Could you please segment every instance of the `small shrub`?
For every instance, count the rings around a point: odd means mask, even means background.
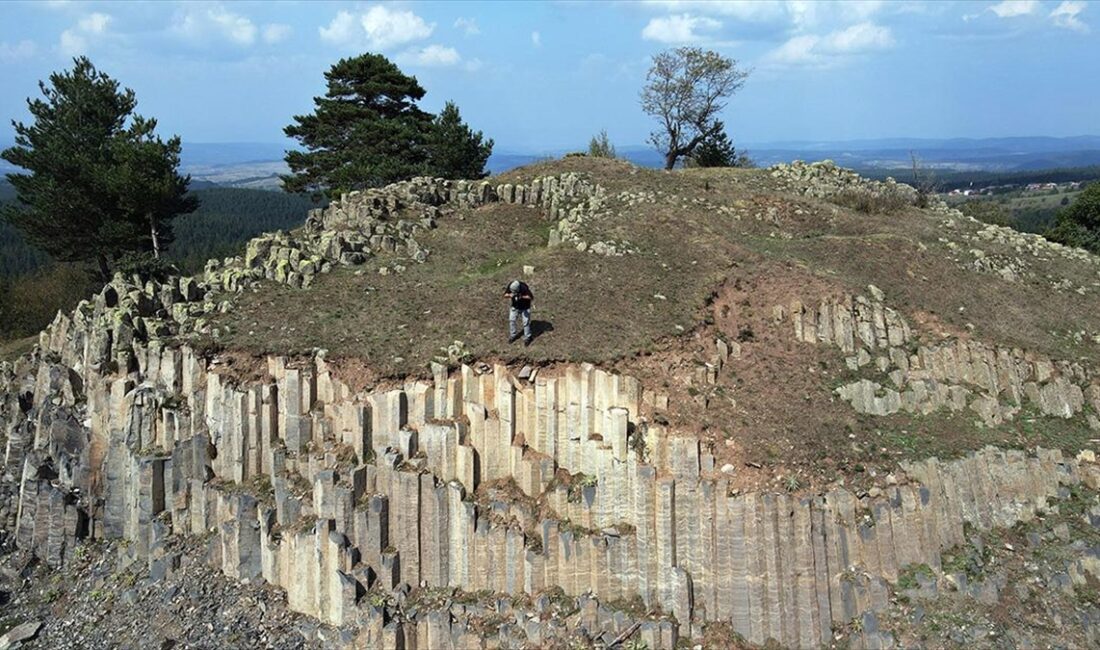
[[[138,275],[144,280],[152,279],[161,282],[165,281],[169,276],[179,274],[178,269],[164,258],[156,257],[149,253],[130,253],[121,257],[116,265],[115,270],[128,277],[132,275]]]
[[[615,147],[610,141],[606,130],[601,130],[600,133],[592,137],[589,144],[587,155],[591,157],[604,158],[617,158]]]
[[[888,191],[875,191],[869,188],[861,187],[844,189],[832,197],[832,202],[844,207],[867,214],[890,214],[903,209],[910,204],[907,198],[898,192]]]
[[[932,570],[927,564],[910,564],[903,568],[899,573],[897,584],[899,590],[917,589],[920,585],[918,575],[923,574],[927,576],[935,576]]]
[[[567,500],[572,503],[580,502],[584,488],[589,487],[593,487],[597,485],[597,477],[581,473],[573,475],[567,496]]]
[[[988,224],[1009,227],[1017,227],[1016,219],[1012,215],[1002,204],[989,200],[978,199],[964,202],[959,207],[960,211],[966,215]]]

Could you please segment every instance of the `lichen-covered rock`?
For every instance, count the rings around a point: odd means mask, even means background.
[[[874,195],[892,196],[907,204],[912,205],[917,201],[918,193],[916,189],[906,184],[897,183],[892,177],[883,182],[865,179],[852,170],[840,167],[830,160],[826,160],[810,163],[796,161],[789,163],[781,163],[768,168],[770,175],[782,183],[788,188],[810,197],[821,198],[829,198],[847,192],[864,192]]]

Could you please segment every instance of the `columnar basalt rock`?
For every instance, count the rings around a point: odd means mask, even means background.
[[[429,619],[387,621],[365,593],[403,593],[403,585],[536,595],[547,586],[604,601],[639,599],[676,617],[678,634],[691,635],[706,621],[725,621],[748,640],[802,647],[827,643],[832,626],[870,615],[867,643],[881,642],[872,625],[902,567],[917,563],[939,568],[941,552],[963,541],[964,523],[983,529],[1027,520],[1048,506],[1066,483],[1100,484],[1100,467],[1051,452],[1006,452],[990,449],[953,462],[930,460],[905,468],[917,482],[895,486],[879,499],[861,499],[842,487],[808,498],[766,493],[735,494],[698,441],[649,421],[653,405],[667,400],[633,379],[584,364],[541,370],[533,381],[521,380],[506,367],[437,369],[432,379],[367,393],[355,393],[335,377],[322,354],[306,362],[271,357],[266,380],[237,384],[189,349],[129,340],[126,365],[88,364],[90,334],[60,319],[42,336],[43,348],[5,374],[5,394],[23,397],[3,410],[7,472],[21,477],[16,541],[52,564],[62,564],[82,538],[123,537],[132,541],[133,555],[153,564],[168,534],[210,535],[210,561],[234,578],[263,579],[287,590],[290,607],[327,622],[358,627],[371,641],[421,633]],[[884,353],[911,340],[905,321],[873,299],[853,299],[810,312],[795,305],[783,312],[801,315],[801,336]],[[512,483],[538,510],[500,500],[487,503],[472,498],[482,484]],[[990,377],[955,360],[954,375],[979,385]],[[1032,359],[1039,396],[1057,370]],[[658,648],[676,640],[658,626],[648,633]],[[548,631],[536,626],[522,633],[531,640]]]
[[[545,210],[551,218],[565,220],[572,215],[589,214],[600,205],[605,190],[573,173],[533,180],[532,184],[494,187],[488,183],[419,178],[375,190],[345,195],[325,209],[312,211],[303,230],[263,234],[247,243],[244,256],[209,261],[201,275],[156,280],[118,274],[91,300],[82,301],[71,314],[59,313],[45,336],[66,339],[73,335],[82,340],[70,345],[52,344],[67,355],[63,362],[78,373],[103,371],[108,364],[128,373],[137,359],[127,350],[133,341],[144,344],[194,332],[211,333],[210,316],[230,310],[234,294],[255,289],[259,281],[268,280],[298,288],[308,288],[318,274],[325,273],[338,265],[361,265],[379,252],[399,253],[422,263],[430,253],[415,240],[416,234],[435,227],[438,218],[451,211],[503,200]],[[599,249],[609,255],[623,252],[609,245]],[[43,339],[39,348],[48,350],[52,343]]]
[[[1089,407],[1089,424],[1099,429],[1100,423],[1093,414],[1100,411],[1100,384],[1090,369],[1076,361],[1058,361],[1022,350],[959,338],[928,344],[918,343],[904,317],[884,304],[880,290],[870,287],[871,296],[852,296],[809,304],[798,301],[775,308],[776,318],[792,322],[794,338],[800,342],[832,344],[844,351],[850,370],[873,375],[875,379],[865,376],[838,388],[836,393],[860,413],[887,415],[901,411],[926,414],[943,409],[959,411],[969,408],[990,426],[1014,418],[1025,406],[1049,417],[1070,418],[1081,415]]]
[[[603,255],[621,255],[631,251],[628,247],[608,241],[587,242],[582,239],[581,230],[587,221],[597,218],[604,211],[608,198],[605,188],[575,173],[538,178],[527,184],[492,184],[487,181],[453,181],[436,178],[419,177],[382,188],[346,193],[327,207],[311,211],[306,223],[307,233],[354,233],[354,242],[364,241],[370,249],[406,253],[415,261],[424,261],[429,253],[414,240],[418,232],[435,227],[438,220],[459,209],[472,208],[495,202],[527,206],[541,210],[555,222],[548,243],[552,245],[565,243]]]
[[[497,619],[499,645],[548,644],[572,626],[607,644],[632,625],[649,648],[667,648],[719,621],[751,642],[810,648],[831,642],[833,629],[860,622],[856,645],[885,648],[894,641],[877,623],[906,567],[923,565],[946,572],[941,553],[963,543],[967,524],[978,530],[1013,526],[1050,510],[1075,483],[1100,489],[1100,470],[1091,454],[1069,459],[1058,452],[984,450],[948,463],[934,459],[903,465],[902,481],[874,497],[837,487],[812,496],[738,491],[696,436],[660,425],[653,412],[667,410],[669,398],[631,377],[585,364],[561,364],[522,374],[502,365],[432,365],[430,376],[358,392],[340,380],[321,352],[307,359],[267,358],[260,378],[240,381],[175,336],[207,329],[207,317],[262,277],[301,288],[337,264],[358,264],[382,252],[427,253],[414,238],[453,210],[499,201],[545,210],[557,223],[551,238],[606,255],[626,250],[584,242],[585,223],[607,209],[604,189],[573,173],[520,185],[422,179],[350,195],[311,215],[305,230],[255,238],[243,257],[211,264],[202,276],[154,282],[118,275],[95,298],[54,319],[31,354],[0,368],[0,434],[5,442],[0,473],[0,527],[49,566],[64,566],[85,539],[128,539],[128,556],[163,574],[179,564],[166,549],[173,534],[206,539],[208,561],[233,579],[265,581],[286,590],[291,609],[356,631],[355,643],[369,647],[465,648],[481,644],[474,616]],[[837,346],[858,378],[836,390],[855,410],[876,414],[970,409],[994,424],[1029,406],[1051,417],[1079,417],[1088,407],[1100,412],[1100,385],[1087,367],[962,338],[925,345],[876,287],[869,295],[782,305],[774,313],[801,343]],[[716,358],[699,367],[693,381],[713,385],[723,363],[740,356],[740,344],[719,339]],[[451,590],[497,594],[492,605],[458,603]],[[639,618],[607,605],[638,601],[663,614]],[[1074,567],[1082,583],[1100,569],[1095,562]],[[554,609],[558,589],[578,611]],[[445,603],[402,605],[443,592]]]
[[[916,189],[904,183],[897,183],[892,177],[883,182],[863,178],[855,171],[841,167],[831,160],[808,163],[798,160],[791,163],[781,163],[768,168],[770,175],[788,189],[792,189],[806,196],[820,198],[829,198],[847,192],[860,192],[875,196],[895,196],[908,205],[914,205],[919,195]]]

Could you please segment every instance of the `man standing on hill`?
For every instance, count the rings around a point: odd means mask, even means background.
[[[533,297],[531,290],[525,283],[518,280],[514,280],[505,288],[504,297],[511,300],[509,319],[509,344],[520,338],[517,329],[517,318],[522,317],[524,341],[525,346],[529,346],[533,340],[530,322],[530,310]]]

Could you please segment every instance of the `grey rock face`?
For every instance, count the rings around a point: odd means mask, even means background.
[[[844,489],[798,498],[787,494],[737,493],[696,439],[651,423],[645,430],[645,461],[631,440],[648,408],[668,401],[630,378],[583,364],[520,379],[503,367],[434,368],[433,379],[357,394],[335,378],[321,355],[306,366],[271,357],[264,380],[234,385],[188,349],[133,337],[124,350],[134,363],[102,374],[86,364],[88,333],[70,320],[58,320],[42,339],[48,347],[4,375],[7,395],[29,386],[31,409],[3,410],[1,423],[9,441],[6,470],[21,463],[16,543],[55,565],[63,565],[83,539],[104,537],[128,539],[130,552],[162,580],[178,566],[165,543],[174,536],[205,537],[208,562],[235,580],[264,580],[285,589],[290,608],[335,625],[353,626],[374,644],[436,634],[446,648],[470,639],[428,615],[396,619],[363,595],[374,589],[399,602],[408,585],[525,595],[556,585],[570,598],[595,598],[577,621],[591,631],[610,632],[615,619],[597,603],[635,598],[674,614],[679,624],[655,622],[642,633],[657,647],[668,647],[706,621],[725,621],[754,644],[773,638],[790,647],[816,646],[829,641],[832,626],[864,617],[868,642],[887,643],[874,624],[901,567],[916,563],[938,568],[942,551],[961,541],[964,522],[983,530],[1027,519],[1055,499],[1064,483],[1100,484],[1097,465],[1042,451],[1036,456],[990,449],[953,462],[928,461],[905,468],[920,483],[895,485],[866,501]],[[853,299],[844,307],[784,308],[803,339],[828,340],[883,355],[909,341],[905,321],[873,299]],[[474,502],[479,486],[510,480],[525,496],[547,505],[539,515],[507,501]],[[881,411],[905,407],[902,390],[888,398],[861,385],[858,399]],[[501,633],[525,640],[557,638],[554,623],[525,624]],[[1031,361],[1038,396],[1061,375],[1038,359]],[[986,379],[970,362],[951,371],[980,387]],[[559,470],[591,477],[572,488],[553,480]],[[68,359],[79,382],[56,359]]]
[[[846,360],[851,370],[867,369],[874,362],[881,379],[877,381],[865,377],[838,388],[836,393],[860,413],[887,415],[901,411],[924,414],[945,408],[957,412],[969,408],[991,427],[1014,418],[1023,407],[1031,407],[1047,416],[1066,419],[1081,416],[1087,404],[1095,409],[1100,403],[1100,383],[1090,370],[1076,362],[1054,360],[1018,349],[991,345],[974,340],[949,339],[939,343],[914,345],[912,331],[904,318],[871,292],[873,297],[855,296],[808,305],[798,301],[775,309],[782,319],[790,319],[797,342],[834,345],[849,355]]]
[[[42,625],[40,622],[28,622],[16,626],[0,637],[0,650],[8,650],[9,648],[18,647],[22,642],[34,639]]]

